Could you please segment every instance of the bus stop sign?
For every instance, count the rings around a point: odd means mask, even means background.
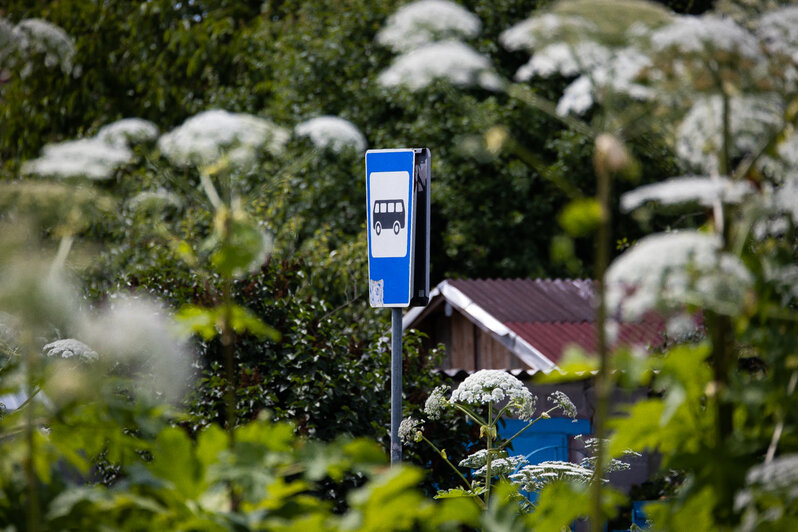
[[[430,155],[428,149],[394,149],[390,150],[370,150],[366,152],[367,227],[369,255],[369,299],[372,307],[402,307],[427,305],[429,289],[429,201]]]

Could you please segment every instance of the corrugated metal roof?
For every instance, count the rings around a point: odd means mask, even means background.
[[[489,331],[527,364],[534,368],[549,371],[561,360],[564,347],[574,343],[589,352],[594,352],[597,345],[594,303],[595,293],[593,280],[545,279],[462,279],[444,281],[433,291],[434,297],[442,297],[480,326]],[[620,324],[615,345],[651,345],[662,341],[663,320],[655,315],[648,315],[642,322]],[[406,317],[405,327],[412,326],[423,314],[410,312]],[[498,329],[504,329],[503,335]]]
[[[554,362],[559,363],[562,357],[563,351],[569,344],[575,344],[589,352],[595,352],[597,348],[596,326],[594,322],[538,322],[524,323],[512,322],[505,324],[511,329]],[[651,320],[638,323],[626,323],[620,325],[616,341],[610,345],[639,345],[646,346],[659,342],[661,338],[662,323]]]
[[[501,322],[535,322],[539,321],[552,322],[564,321],[569,322],[592,321],[594,316],[593,300],[594,296],[593,280],[547,279],[462,279],[447,281],[450,285],[458,289]]]

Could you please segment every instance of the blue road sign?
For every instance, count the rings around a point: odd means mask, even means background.
[[[370,150],[366,152],[367,225],[368,229],[369,259],[369,299],[371,307],[406,307],[410,305],[413,282],[413,263],[415,230],[414,179],[415,154],[413,149],[397,149],[393,150]]]

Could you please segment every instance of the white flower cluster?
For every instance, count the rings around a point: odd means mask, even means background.
[[[775,156],[762,157],[760,160],[760,165],[764,172],[776,183],[780,183],[790,179],[798,179],[798,132],[793,131],[777,144]]]
[[[557,74],[567,77],[574,76],[582,72],[591,70],[607,62],[612,57],[609,49],[597,43],[589,41],[581,41],[573,44],[559,42],[547,45],[535,53],[530,60],[517,71],[515,78],[519,81],[527,81],[537,76],[542,77],[548,77]]]
[[[771,201],[773,211],[786,213],[792,216],[793,223],[798,223],[798,175],[794,175],[787,179],[783,184],[773,191]]]
[[[531,491],[539,491],[548,484],[558,480],[571,481],[586,484],[590,482],[593,478],[593,470],[569,462],[557,461],[546,461],[533,465],[527,465],[522,468],[516,473],[509,476],[512,482],[518,485],[522,490]]]
[[[202,112],[188,119],[180,126],[168,133],[161,136],[158,142],[159,149],[173,164],[184,167],[194,165],[199,166],[208,165],[216,161],[221,155],[226,154],[232,163],[245,167],[254,161],[257,149],[264,147],[273,154],[281,153],[289,137],[289,132],[267,120],[244,113],[230,113],[223,110],[216,109]]]
[[[591,454],[580,461],[580,466],[589,469],[595,469],[595,465],[597,460],[599,438],[587,438],[584,440],[585,450]],[[631,465],[627,462],[613,458],[611,458],[605,467],[604,472],[608,473],[616,471],[622,471],[631,469]],[[623,451],[623,456],[630,456],[639,457],[642,455],[630,449]]]
[[[577,35],[599,29],[596,24],[581,17],[547,13],[542,15],[526,19],[504,31],[499,38],[501,44],[507,49],[511,51],[525,50],[531,53],[541,46],[543,42],[548,42],[553,34],[562,35]]]
[[[411,417],[409,417],[402,420],[398,429],[398,435],[400,439],[406,443],[413,441],[421,441],[421,433],[424,429],[422,422]]]
[[[177,334],[177,328],[167,310],[157,303],[142,299],[134,299],[123,296],[111,296],[109,303],[97,315],[79,315],[76,325],[77,336],[93,347],[109,360],[117,360],[132,372],[142,390],[159,394],[171,399],[180,397],[184,390],[192,361],[186,344]]]
[[[603,471],[605,474],[617,471],[625,471],[630,469],[631,465],[627,462],[613,458],[611,458],[605,466]],[[581,468],[583,467],[594,471],[597,458],[596,456],[589,456],[582,459],[579,464]]]
[[[12,49],[16,49],[24,58],[34,53],[44,54],[44,62],[47,67],[59,66],[66,73],[71,72],[75,53],[75,46],[69,35],[61,28],[45,20],[33,18],[23,20],[12,29],[4,44],[2,35],[0,35],[0,60]],[[8,35],[10,24],[0,19],[0,33]],[[32,73],[30,63],[26,63],[21,72],[22,77],[26,77]]]
[[[482,404],[497,403],[508,400],[513,404],[516,411],[528,413],[530,404],[534,405],[535,398],[519,379],[502,370],[488,370],[484,369],[476,372],[465,379],[452,394],[450,401],[476,405]]]
[[[515,471],[520,466],[527,463],[526,457],[519,455],[518,456],[499,458],[495,458],[491,460],[491,476],[505,476]],[[483,476],[487,473],[487,463],[478,469],[472,474],[476,477]]]
[[[158,137],[159,131],[157,126],[151,122],[140,118],[125,118],[103,126],[97,133],[96,138],[101,141],[113,146],[123,146],[134,145],[155,140]]]
[[[23,174],[29,174],[62,178],[84,177],[95,180],[103,180],[112,177],[116,169],[130,162],[134,154],[128,145],[153,139],[157,134],[157,126],[147,121],[134,118],[120,120],[105,126],[93,137],[45,145],[42,151],[42,156],[24,163],[21,170]]]
[[[721,240],[717,236],[694,231],[683,231],[650,235],[642,239],[613,262],[606,274],[607,293],[606,297],[608,313],[617,319],[632,321],[638,320],[648,311],[656,309],[665,310],[677,310],[686,304],[694,304],[726,314],[735,312],[743,303],[748,290],[752,283],[752,277],[738,257],[721,251]]]
[[[465,87],[476,85],[489,90],[499,90],[503,85],[503,81],[494,73],[490,60],[462,42],[451,40],[437,42],[414,49],[395,58],[390,67],[379,75],[378,82],[385,87],[405,86],[413,90],[424,88],[437,79],[446,79],[458,86]]]
[[[459,466],[473,469],[477,469],[483,466],[487,463],[487,459],[488,453],[487,449],[480,449],[459,462]],[[501,452],[501,454],[496,454],[497,457],[507,457],[507,452]]]
[[[793,64],[793,71],[798,61],[798,6],[790,6],[766,12],[759,20],[755,32],[766,51],[772,54],[778,54],[786,56]]]
[[[650,98],[652,90],[636,82],[637,77],[652,64],[651,59],[634,46],[621,47],[614,41],[609,45],[602,44],[606,31],[599,28],[604,22],[566,13],[549,13],[527,19],[505,31],[499,39],[508,51],[525,50],[532,55],[529,61],[516,72],[516,80],[525,81],[537,76],[545,77],[557,74],[568,77],[578,76],[565,90],[556,108],[559,115],[582,114],[589,110],[595,102],[609,92],[623,94],[638,100]],[[641,42],[649,31],[649,27],[639,21],[626,29],[632,43]]]
[[[448,405],[448,401],[445,396],[449,389],[449,386],[445,385],[437,386],[427,399],[424,408],[425,414],[431,419],[439,419],[441,416],[444,410]]]
[[[718,95],[697,100],[687,114],[677,129],[676,150],[677,155],[692,168],[702,173],[711,174],[719,172],[719,156],[722,144],[722,100]],[[730,131],[733,142],[731,149],[731,157],[738,157],[755,152],[759,149],[763,138],[767,138],[769,134],[782,126],[782,106],[780,102],[772,98],[757,96],[745,96],[732,99],[730,103]]]
[[[133,156],[133,152],[125,146],[114,146],[94,138],[81,139],[45,145],[41,157],[25,162],[21,169],[22,173],[63,178],[84,177],[95,180],[102,180],[110,178],[116,169],[130,162]]]
[[[63,358],[61,359],[76,358],[85,361],[96,360],[98,356],[97,352],[84,343],[78,340],[69,338],[55,341],[47,344],[43,347],[43,351],[46,356],[52,358]]]
[[[729,204],[738,204],[755,191],[748,181],[733,181],[726,177],[694,176],[683,176],[672,178],[661,182],[639,187],[622,195],[621,200],[621,206],[624,211],[631,211],[650,202],[663,205],[696,204],[706,207],[712,207],[717,202]]]
[[[402,54],[395,58],[391,65],[378,76],[378,83],[384,87],[404,86],[412,90],[419,90],[439,79],[447,80],[460,87],[478,86],[488,90],[500,90],[505,83],[495,72],[489,59],[458,39],[476,37],[479,33],[481,24],[479,18],[461,6],[447,0],[421,0],[404,6],[391,16],[377,36],[379,42]]]
[[[180,197],[163,188],[160,188],[155,190],[143,191],[132,197],[127,203],[128,207],[132,210],[156,210],[169,205],[178,208],[182,208],[182,201]]]
[[[732,53],[758,61],[762,58],[759,44],[754,36],[729,18],[722,18],[714,15],[692,16],[677,16],[673,22],[653,32],[651,36],[651,44],[655,51],[671,50],[682,54],[724,52]]]
[[[558,390],[550,394],[547,400],[560,407],[565,415],[570,418],[575,419],[577,415],[577,409],[569,397],[563,392]]]
[[[734,505],[737,512],[747,507],[752,511],[743,517],[744,524],[741,530],[753,530],[758,529],[755,522],[749,524],[745,522],[754,516],[759,496],[769,500],[794,501],[798,499],[798,454],[787,454],[751,468],[746,475],[746,488],[736,495]],[[781,516],[777,513],[773,515],[777,519]]]
[[[476,37],[480,33],[481,23],[478,17],[463,7],[448,0],[420,0],[405,5],[390,16],[376,38],[379,43],[388,47],[397,52],[405,52],[441,39],[465,37],[470,38]]]
[[[561,115],[574,114],[583,114],[591,108],[600,94],[608,90],[618,94],[624,94],[636,100],[645,100],[651,97],[653,93],[652,89],[635,82],[643,70],[651,66],[651,58],[632,47],[613,51],[610,57],[604,62],[598,63],[588,72],[580,76],[570,84],[566,88],[556,107],[557,113]]]
[[[782,306],[786,307],[798,303],[798,265],[777,266],[765,263],[764,278],[775,287],[776,291],[780,296]]]
[[[340,152],[350,147],[359,152],[365,150],[366,146],[365,138],[358,128],[348,120],[334,116],[321,116],[300,123],[295,128],[295,135],[303,137],[309,137],[315,146],[322,149],[330,149],[335,152]]]

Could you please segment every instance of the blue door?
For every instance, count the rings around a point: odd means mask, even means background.
[[[588,419],[552,418],[538,421],[518,437],[513,440],[510,455],[524,455],[530,464],[535,464],[546,461],[556,460],[569,461],[569,437],[581,434],[589,434],[591,430],[591,424]],[[503,438],[510,438],[527,424],[521,420],[507,419],[503,428],[499,426],[499,435]]]

